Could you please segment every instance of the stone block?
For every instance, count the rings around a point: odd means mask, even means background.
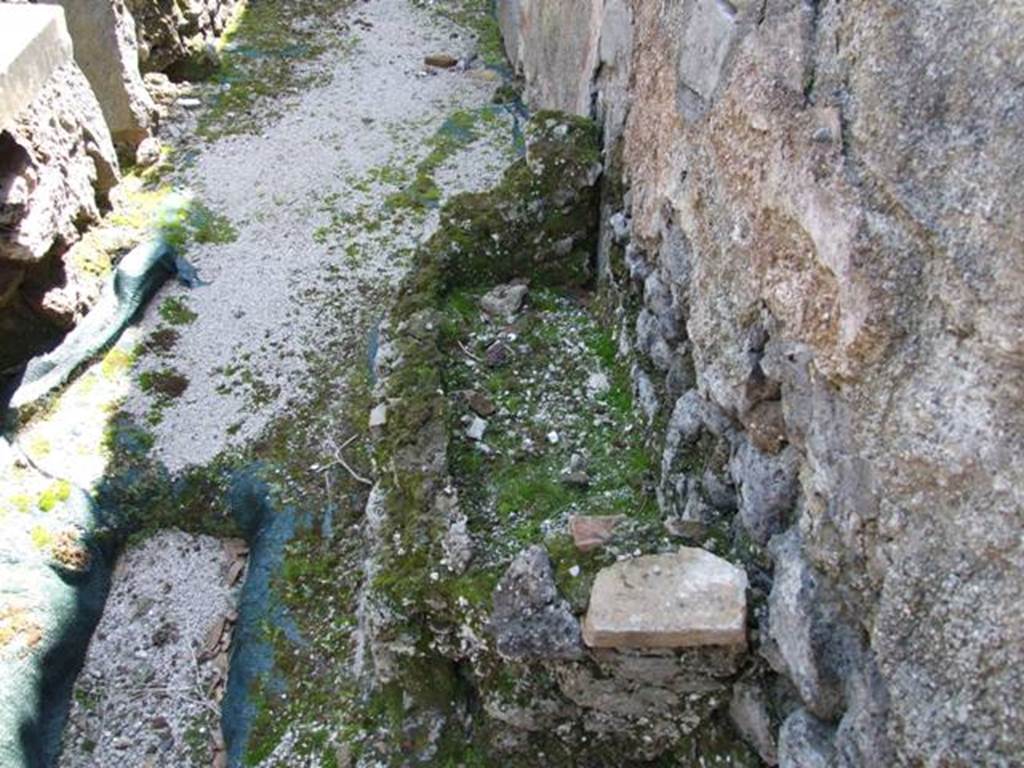
[[[65,11],[67,26],[73,41],[74,57],[92,87],[114,140],[134,150],[149,134],[156,110],[155,104],[144,86],[139,68],[139,59],[135,23],[132,16],[121,2],[106,0],[41,0],[48,4],[61,6]]]
[[[588,552],[603,546],[611,540],[618,525],[624,521],[624,516],[617,515],[613,516],[572,516],[569,521],[569,529],[577,549],[582,552]]]
[[[61,9],[48,6],[13,4],[0,4],[0,128],[8,128],[23,109],[29,106],[57,69],[72,60],[72,44]]]
[[[722,0],[698,0],[692,4],[689,22],[686,26],[679,59],[680,110],[689,119],[695,119],[701,115],[706,104],[713,96],[718,86],[735,33],[736,10],[731,4]]]
[[[539,545],[520,553],[511,564],[494,591],[493,600],[494,608],[490,624],[499,654],[503,659],[520,661],[533,660],[576,659],[582,655],[579,624],[566,601],[559,595],[550,559],[545,549]]]
[[[0,136],[0,260],[35,262],[54,252],[61,252],[78,240],[84,227],[99,220],[108,191],[118,182],[119,170],[110,135],[89,84],[73,61],[69,60],[52,72],[27,105],[8,122]],[[41,70],[33,69],[20,77],[24,87]],[[49,9],[52,18],[61,18],[60,9]]]
[[[680,648],[700,646],[746,646],[746,600],[747,578],[743,570],[702,549],[683,547],[677,553],[646,556],[622,561],[599,572],[595,580],[583,631],[584,643],[594,648]]]

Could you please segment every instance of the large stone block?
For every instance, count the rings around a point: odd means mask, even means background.
[[[583,116],[590,116],[593,78],[600,62],[600,46],[604,0],[574,0],[570,2],[546,0],[498,0],[498,11],[507,53],[512,63],[525,77],[527,88],[526,98],[530,103]]]
[[[149,134],[155,119],[155,104],[144,86],[140,72],[135,22],[122,0],[40,0],[64,7],[68,27],[73,41],[75,60],[89,81],[100,105],[114,140],[132,150]]]
[[[730,49],[736,33],[736,10],[731,3],[724,0],[694,0],[689,3],[689,18],[684,27],[683,39],[679,54],[679,108],[681,113],[689,119],[695,119],[701,116],[719,85]]]
[[[653,555],[624,560],[599,572],[595,580],[583,631],[584,643],[594,648],[680,648],[702,646],[746,646],[746,600],[747,578],[743,570],[702,549],[685,547],[673,554]]]
[[[88,83],[74,62],[68,62],[54,71],[29,104],[20,111],[0,135],[0,146],[3,150],[0,160],[0,260],[38,261],[55,249],[59,250],[78,240],[81,227],[98,220],[102,203],[109,189],[116,183],[119,171],[109,131]],[[24,10],[35,14],[41,10],[21,5]]]
[[[63,14],[58,8],[13,4],[0,4],[0,129],[8,128],[19,114],[34,100],[56,70],[72,60],[72,45]]]

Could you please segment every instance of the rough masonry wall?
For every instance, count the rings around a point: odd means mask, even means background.
[[[139,42],[139,64],[143,72],[165,71],[177,65],[202,56],[207,48],[213,46],[217,37],[221,35],[232,15],[241,4],[241,0],[127,0],[127,6],[135,20]]]
[[[67,281],[60,255],[79,238],[86,227],[98,221],[109,190],[117,183],[120,172],[111,137],[87,80],[73,61],[60,66],[32,101],[0,135],[0,336],[7,341],[0,346],[0,371],[23,361],[25,353],[50,343],[58,327],[67,328],[85,309],[75,287]]]
[[[96,95],[115,143],[122,144],[132,152],[151,132],[155,125],[156,106],[143,83],[138,64],[138,48],[135,23],[122,0],[98,3],[93,0],[49,0],[64,7],[74,44],[76,60],[88,79]]]
[[[604,118],[608,180],[601,256],[611,290],[624,297],[624,347],[637,354],[637,388],[652,424],[666,433],[661,498],[664,514],[692,523],[730,508],[755,542],[770,544],[775,576],[766,616],[757,616],[764,656],[793,684],[803,705],[782,727],[782,763],[796,764],[798,750],[838,751],[841,765],[1009,765],[1022,753],[1022,552],[1024,356],[1024,154],[1024,47],[1019,36],[1024,7],[987,0],[973,3],[761,0],[503,1],[498,4],[509,55],[525,76],[530,106],[571,110]],[[718,457],[700,473],[680,466],[675,453],[702,434]]]
[[[106,0],[100,3],[93,0],[4,0],[11,4],[28,4],[55,5],[63,7],[67,28],[73,42],[75,61],[86,77],[99,103],[108,128],[116,144],[130,156],[141,141],[148,137],[155,126],[155,106],[143,83],[139,68],[135,22],[122,0]]]

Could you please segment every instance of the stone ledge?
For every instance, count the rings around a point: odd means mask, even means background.
[[[746,599],[747,577],[743,570],[702,549],[683,547],[677,553],[646,556],[622,561],[599,572],[595,581],[583,630],[584,643],[593,648],[677,648],[704,646],[746,647]]]
[[[28,107],[56,70],[72,60],[72,42],[67,30],[63,9],[57,6],[12,4],[0,4],[0,129],[8,128],[20,112]]]

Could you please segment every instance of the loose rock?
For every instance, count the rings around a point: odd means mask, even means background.
[[[492,318],[509,320],[520,310],[529,290],[525,284],[505,284],[497,286],[486,293],[480,300],[481,309]]]
[[[577,549],[582,552],[588,552],[603,546],[612,540],[615,530],[626,518],[620,515],[615,516],[571,516],[569,522],[569,529]]]
[[[424,57],[424,63],[428,66],[446,69],[455,67],[458,63],[458,59],[448,54],[432,54]]]
[[[651,555],[621,561],[599,572],[594,583],[583,632],[584,640],[588,646],[602,648],[679,648],[699,646],[729,646],[744,647],[746,643],[746,572],[722,559],[698,548],[681,548],[677,554]]]
[[[535,546],[517,555],[496,588],[493,597],[494,608],[491,619],[491,628],[495,636],[498,653],[505,659],[522,661],[533,659],[574,659],[581,656],[580,627],[568,604],[558,593],[550,560],[543,547]]]

